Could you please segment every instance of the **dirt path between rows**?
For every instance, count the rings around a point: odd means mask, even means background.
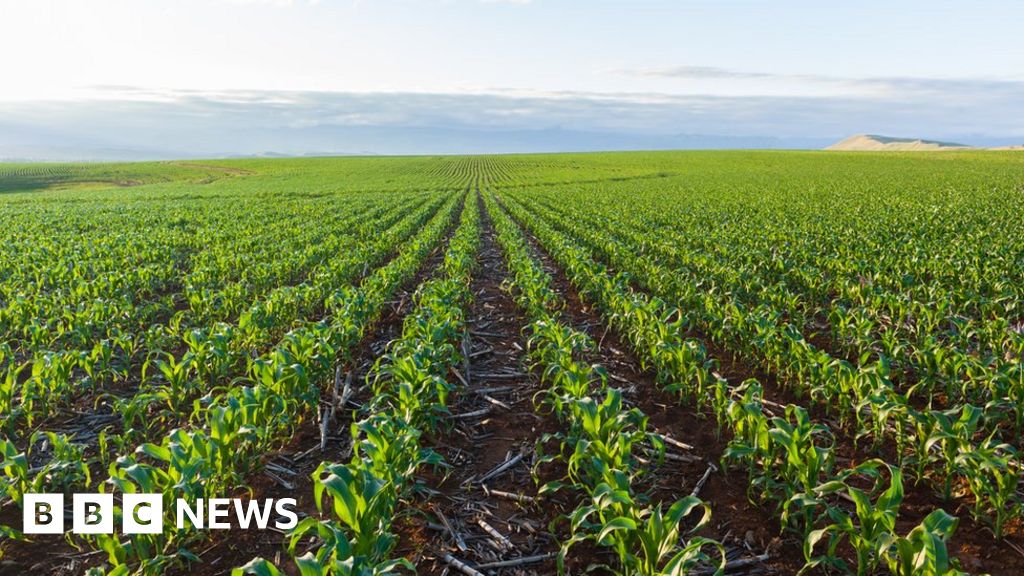
[[[472,281],[473,302],[467,313],[469,364],[452,376],[463,383],[450,408],[453,415],[451,431],[434,440],[435,448],[452,467],[445,475],[427,475],[430,497],[415,504],[420,513],[404,526],[402,553],[416,564],[420,575],[454,573],[443,555],[477,566],[553,554],[558,550],[556,538],[547,529],[558,514],[575,506],[569,494],[559,494],[542,501],[531,501],[538,491],[531,473],[535,444],[542,434],[559,430],[555,417],[536,414],[532,398],[542,388],[536,377],[528,371],[523,330],[528,322],[503,284],[509,275],[489,216],[478,198],[481,214],[481,240],[477,268]],[[556,570],[552,557],[494,571],[503,575],[553,574]]]

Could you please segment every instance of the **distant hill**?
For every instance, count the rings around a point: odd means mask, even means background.
[[[909,138],[899,138],[876,135],[863,134],[850,137],[829,146],[825,150],[850,151],[928,151],[967,150],[974,149],[974,147],[962,144]]]

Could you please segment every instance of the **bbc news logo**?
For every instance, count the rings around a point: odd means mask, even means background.
[[[279,530],[288,530],[297,526],[296,500],[291,498],[256,500],[212,498],[207,500],[199,499],[193,504],[183,499],[175,500],[175,525],[177,529],[230,529],[234,528],[266,530],[270,525]],[[115,530],[115,505],[113,494],[91,493],[73,494],[71,513],[72,523],[70,532],[76,534],[113,534]],[[122,516],[119,528],[122,534],[163,534],[165,520],[163,496],[159,494],[126,494],[121,499]],[[65,534],[65,498],[63,494],[24,494],[23,519],[23,533],[28,534]]]

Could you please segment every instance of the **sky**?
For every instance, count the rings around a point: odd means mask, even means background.
[[[0,153],[69,154],[116,150],[137,155],[289,153],[380,153],[510,151],[645,147],[815,147],[856,132],[963,141],[980,145],[1024,142],[1024,3],[1008,0],[863,0],[859,2],[698,0],[0,0]]]

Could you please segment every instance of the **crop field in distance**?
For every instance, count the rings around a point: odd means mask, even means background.
[[[1009,152],[875,153],[736,151],[485,156],[312,158],[109,164],[0,164],[0,574],[495,575],[869,574],[1024,574],[1024,154]],[[24,494],[94,492],[163,494],[168,521],[160,534],[22,535]],[[173,502],[224,497],[298,500],[295,530],[176,529]]]

